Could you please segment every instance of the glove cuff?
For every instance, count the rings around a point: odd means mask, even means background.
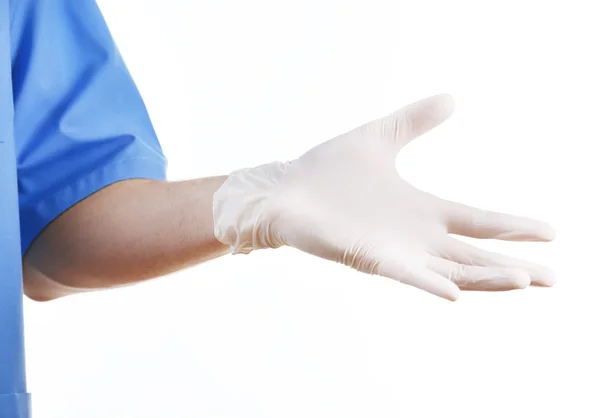
[[[271,226],[273,217],[271,215],[269,201],[276,187],[280,182],[290,163],[277,161],[252,168],[243,169],[232,172],[227,179],[214,195],[213,202],[214,236],[224,244],[230,246],[232,254],[247,254],[254,250],[268,248],[277,248],[285,244],[274,235]]]

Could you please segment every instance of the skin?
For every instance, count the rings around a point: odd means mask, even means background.
[[[225,180],[225,176],[178,182],[167,182],[139,179],[122,181],[107,187],[88,197],[65,212],[50,224],[34,241],[23,259],[24,291],[27,296],[36,301],[47,301],[77,293],[100,289],[119,287],[159,277],[215,258],[228,253],[228,248],[215,239],[213,231],[212,200],[215,192]]]

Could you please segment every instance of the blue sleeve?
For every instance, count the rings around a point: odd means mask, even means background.
[[[142,99],[113,40],[96,2],[92,0],[13,0],[11,32],[13,93],[15,110],[15,140],[17,157],[22,253],[26,251],[37,235],[54,219],[70,207],[95,192],[115,182],[132,178],[165,179],[166,162]]]

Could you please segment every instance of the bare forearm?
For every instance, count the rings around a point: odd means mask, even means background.
[[[35,241],[25,257],[25,289],[32,294],[46,283],[53,282],[56,286],[55,292],[69,294],[84,289],[97,289],[124,285],[161,276],[222,255],[227,252],[227,248],[215,239],[213,232],[212,201],[214,193],[227,177],[213,177],[203,179],[178,182],[164,182],[145,180],[131,180],[117,183],[102,190],[79,203],[55,220]]]

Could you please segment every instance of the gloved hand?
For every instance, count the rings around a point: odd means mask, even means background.
[[[233,172],[214,195],[213,208],[216,239],[230,246],[232,253],[248,253],[253,250],[287,245],[316,256],[344,264],[365,273],[385,276],[450,300],[456,300],[461,290],[506,290],[524,288],[530,285],[551,286],[555,280],[551,271],[535,264],[482,250],[451,237],[449,233],[471,237],[521,241],[548,241],[554,238],[554,230],[545,223],[525,218],[485,211],[442,199],[415,188],[401,178],[394,167],[397,154],[410,141],[441,123],[451,115],[455,104],[449,95],[437,95],[409,105],[384,118],[373,121],[313,148],[299,158],[290,162],[277,162]]]

